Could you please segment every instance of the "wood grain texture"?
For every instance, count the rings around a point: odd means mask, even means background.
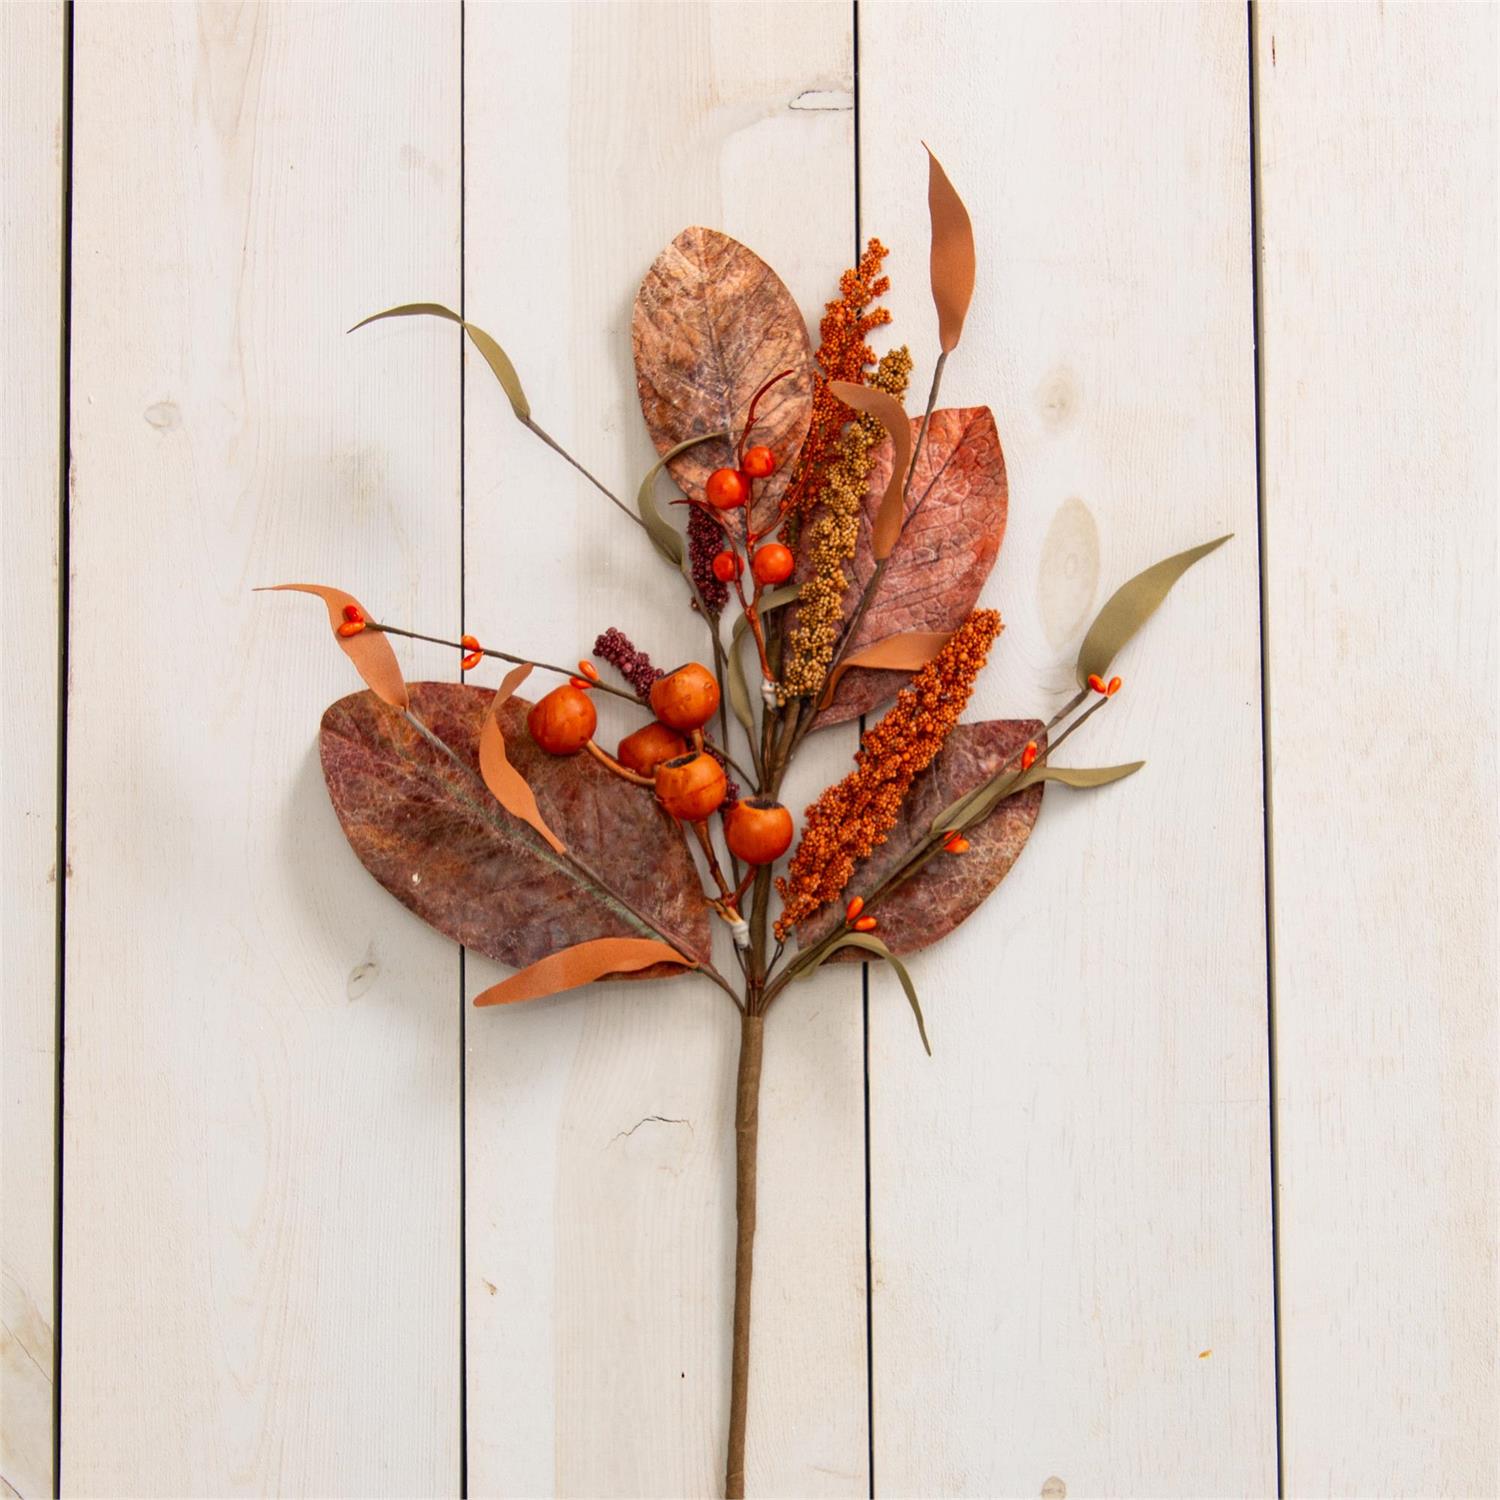
[[[1236,7],[908,7],[875,2],[860,6],[862,226],[892,244],[894,338],[911,340],[922,390],[938,345],[926,274],[924,139],[937,154],[972,212],[980,261],[973,307],[943,384],[944,405],[990,404],[1005,448],[1010,494],[1007,540],[983,597],[1007,618],[969,717],[1046,715],[1070,693],[1072,656],[1088,619],[1114,585],[1156,558],[1234,528],[1241,539],[1193,572],[1119,664],[1126,689],[1061,757],[1085,765],[1148,757],[1147,769],[1121,786],[1086,794],[1053,787],[1017,870],[962,929],[913,963],[935,1057],[924,1058],[894,978],[871,969],[871,1114],[875,1483],[880,1495],[1262,1495],[1276,1491],[1261,789],[1246,14]]]
[[[1496,896],[1495,636],[1496,484],[1496,11],[1487,6],[1345,8],[1275,4],[1259,7],[1257,52],[1262,260],[1263,433],[1274,902],[1284,1459],[1287,1494],[1492,1496],[1500,1491],[1500,1389],[1497,1385]],[[1423,764],[1439,766],[1439,809]]]
[[[317,769],[318,717],[359,679],[330,643],[324,614],[294,595],[251,594],[252,586],[295,576],[346,580],[372,608],[456,625],[459,596],[458,360],[452,350],[344,338],[356,318],[420,290],[453,302],[459,294],[458,7],[249,6],[81,6],[76,14],[73,377],[72,631],[69,754],[62,1492],[81,1495],[422,1495],[456,1491],[460,1475],[458,955],[369,880],[345,845]],[[401,665],[410,677],[450,672],[447,654],[401,643]],[[411,420],[412,386],[431,393],[433,409]]]
[[[468,1017],[467,1040],[469,1486],[474,1495],[666,1496],[718,1494],[727,1435],[733,1219],[733,1098],[738,1016],[721,993],[691,976],[664,984],[611,985]],[[515,360],[538,420],[627,499],[656,458],[637,404],[630,335],[634,292],[657,254],[687,225],[711,224],[756,249],[815,318],[854,255],[851,9],[823,4],[485,5],[467,11],[467,315],[496,334]],[[766,1023],[748,1491],[758,1495],[867,1495],[862,1078],[859,973],[845,970],[802,986]],[[686,612],[684,587],[636,529],[513,421],[480,362],[469,357],[467,384],[467,628],[488,643],[564,661],[585,653],[601,628],[619,625],[664,668],[708,653],[705,627]],[[821,736],[786,801],[798,809],[849,755],[851,731]],[[625,704],[599,704],[604,744],[640,722]],[[468,986],[476,993],[504,972],[471,957]],[[430,331],[435,344],[454,350],[452,330]]]
[[[0,1054],[3,1058],[3,1184],[0,1188],[0,1261],[3,1265],[3,1330],[0,1334],[0,1493],[30,1498],[53,1494],[54,1218],[56,1140],[58,584],[64,137],[65,21],[60,3],[0,8],[0,109],[5,147],[0,345],[4,346],[4,383],[0,393],[0,491],[4,496],[3,668],[9,702],[0,725],[0,768],[4,981],[0,989]]]

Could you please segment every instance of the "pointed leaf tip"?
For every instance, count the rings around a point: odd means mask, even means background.
[[[568,990],[614,974],[634,972],[666,961],[695,970],[697,963],[662,941],[634,938],[602,938],[583,942],[545,957],[475,997],[474,1006],[515,1003]]]
[[[1076,663],[1076,677],[1080,686],[1086,686],[1090,676],[1104,676],[1114,658],[1159,607],[1175,584],[1192,565],[1231,539],[1231,533],[1157,562],[1121,585],[1102,607],[1084,638]]]
[[[950,352],[958,345],[972,297],[976,274],[976,257],[972,226],[967,209],[934,154],[924,145],[929,157],[928,201],[931,224],[931,277],[932,293],[939,320],[940,347],[944,353]]]

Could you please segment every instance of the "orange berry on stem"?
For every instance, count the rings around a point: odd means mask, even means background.
[[[960,855],[967,852],[970,847],[969,841],[959,833],[954,832],[944,844],[944,851],[952,855]]]
[[[570,683],[555,688],[536,703],[529,712],[527,722],[529,731],[535,743],[547,753],[559,756],[571,755],[581,750],[592,737],[597,724],[597,710],[588,695]]]
[[[846,908],[846,922],[852,923],[858,917],[864,906],[865,902],[863,896],[856,896],[850,900]]]
[[[671,728],[682,731],[699,729],[712,717],[719,707],[720,696],[718,684],[712,673],[704,666],[694,662],[682,666],[653,684],[650,693],[650,705],[657,718]]]
[[[756,445],[745,451],[741,464],[742,472],[752,478],[765,478],[774,472],[778,466],[775,455],[771,449],[763,445]]]
[[[1097,693],[1104,694],[1108,691],[1103,678],[1097,674],[1090,674],[1087,679],[1087,685],[1089,689]]]
[[[1037,741],[1029,741],[1024,748],[1020,764],[1022,771],[1029,770],[1035,762],[1039,753]]]
[[[721,805],[726,793],[726,778],[723,769],[715,759],[704,751],[694,751],[660,764],[655,770],[655,788],[657,799],[668,813],[682,821],[699,822],[705,819]]]
[[[599,673],[592,663],[586,660],[580,660],[578,666],[580,675],[595,684],[599,682]]]
[[[483,660],[483,653],[479,640],[470,634],[466,634],[461,637],[461,646],[467,650],[461,661],[461,668],[466,671],[471,670]]]
[[[618,745],[616,757],[621,764],[638,774],[651,776],[663,762],[684,755],[689,747],[683,737],[660,722],[653,721],[623,738]]]
[[[764,865],[772,863],[784,853],[793,841],[793,821],[790,812],[784,805],[770,798],[756,797],[734,803],[725,816],[725,838],[731,853],[749,865]]]
[[[1105,691],[1107,696],[1114,696],[1120,689],[1122,685],[1122,681],[1120,677],[1116,676],[1110,680]]]
[[[722,582],[728,583],[739,577],[743,570],[743,562],[737,553],[727,550],[717,553],[712,562],[713,575]]]
[[[750,486],[745,474],[736,469],[722,468],[711,473],[705,488],[706,499],[717,509],[726,510],[734,509],[744,505],[749,497]]]
[[[878,926],[878,920],[872,916],[864,916],[855,921],[853,925],[855,930],[859,932],[867,932],[875,930]]]
[[[352,603],[343,606],[342,612],[344,620],[351,623],[363,622],[365,618],[359,606]]]
[[[362,618],[358,619],[347,619],[338,625],[337,634],[343,638],[353,637],[366,629],[366,622]]]
[[[752,573],[756,582],[764,586],[782,583],[791,576],[795,566],[795,559],[789,548],[778,542],[771,542],[757,549],[752,559]]]

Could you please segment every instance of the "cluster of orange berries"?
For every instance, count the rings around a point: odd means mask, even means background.
[[[717,680],[706,667],[693,661],[658,679],[650,690],[650,707],[656,719],[620,740],[614,760],[633,776],[651,779],[657,801],[672,816],[686,823],[701,823],[722,807],[728,790],[724,766],[702,746],[702,729],[719,709],[720,695]],[[598,715],[586,689],[593,684],[576,677],[542,697],[531,709],[527,721],[532,740],[547,753],[560,756],[578,753],[592,741]],[[732,853],[749,865],[769,864],[781,856],[791,844],[794,827],[789,809],[769,798],[737,800],[724,815],[725,839]],[[596,681],[597,673],[590,664],[580,662],[580,670]]]
[[[779,465],[775,455],[769,447],[759,445],[748,448],[743,455],[738,468],[722,467],[711,474],[705,486],[705,498],[717,511],[726,512],[745,507],[751,497],[752,480],[771,476]],[[756,549],[751,557],[751,571],[756,583],[762,586],[773,586],[785,581],[794,570],[795,560],[790,550],[779,542],[770,542]],[[743,574],[743,561],[737,552],[727,548],[712,558],[712,572],[719,581],[728,584]]]

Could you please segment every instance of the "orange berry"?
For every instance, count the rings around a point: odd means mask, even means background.
[[[597,724],[597,712],[591,698],[570,683],[555,688],[536,703],[528,713],[528,728],[535,743],[547,753],[559,756],[571,755],[581,750],[592,737]]]
[[[750,486],[745,474],[736,469],[722,468],[711,473],[705,488],[706,499],[718,510],[731,510],[744,505],[749,498]]]
[[[1039,751],[1037,741],[1029,741],[1023,751],[1020,763],[1022,772],[1030,769],[1037,759]]]
[[[595,684],[599,682],[599,673],[592,663],[586,660],[580,660],[578,666],[580,675]]]
[[[700,663],[688,663],[653,684],[650,694],[651,707],[657,718],[672,729],[685,730],[700,729],[718,710],[720,699],[718,684],[712,673]]]
[[[794,830],[792,816],[786,807],[773,799],[757,797],[736,802],[725,816],[725,838],[731,852],[747,864],[759,866],[772,863],[782,855],[791,844]]]
[[[360,608],[356,604],[350,603],[343,606],[343,617],[346,622],[355,623],[362,623],[365,618]]]
[[[955,831],[944,844],[944,851],[952,855],[960,855],[968,851],[970,847],[969,840]]]
[[[479,641],[472,635],[466,634],[461,637],[461,646],[467,649],[461,661],[462,670],[468,671],[477,666],[483,659],[483,652]]]
[[[1105,694],[1107,689],[1104,679],[1097,674],[1089,674],[1087,681],[1088,688],[1096,693]]]
[[[739,577],[743,570],[743,562],[737,553],[727,550],[718,553],[712,560],[712,572],[719,581],[727,583]]]
[[[1107,696],[1114,696],[1120,689],[1122,685],[1122,681],[1120,677],[1116,676],[1110,680],[1105,691]]]
[[[855,896],[848,904],[846,908],[846,922],[853,923],[863,909],[865,903],[863,896]]]
[[[855,930],[859,932],[867,932],[875,930],[878,926],[878,920],[872,916],[864,916],[855,921],[853,925]]]
[[[721,805],[726,793],[726,778],[723,769],[715,759],[704,751],[694,751],[660,764],[655,770],[655,788],[657,799],[669,814],[683,821],[699,822],[705,819]]]
[[[757,445],[746,450],[741,463],[742,472],[752,478],[765,478],[774,472],[778,465],[773,450],[763,445]]]
[[[623,738],[618,745],[616,759],[628,769],[642,775],[652,776],[663,762],[684,755],[689,747],[683,737],[659,722],[653,721]]]
[[[783,582],[792,575],[795,565],[795,559],[789,548],[779,542],[771,542],[757,549],[752,559],[752,573],[757,583],[763,585],[774,585]]]
[[[366,629],[366,622],[362,619],[347,619],[338,625],[337,634],[343,638],[353,637]]]

